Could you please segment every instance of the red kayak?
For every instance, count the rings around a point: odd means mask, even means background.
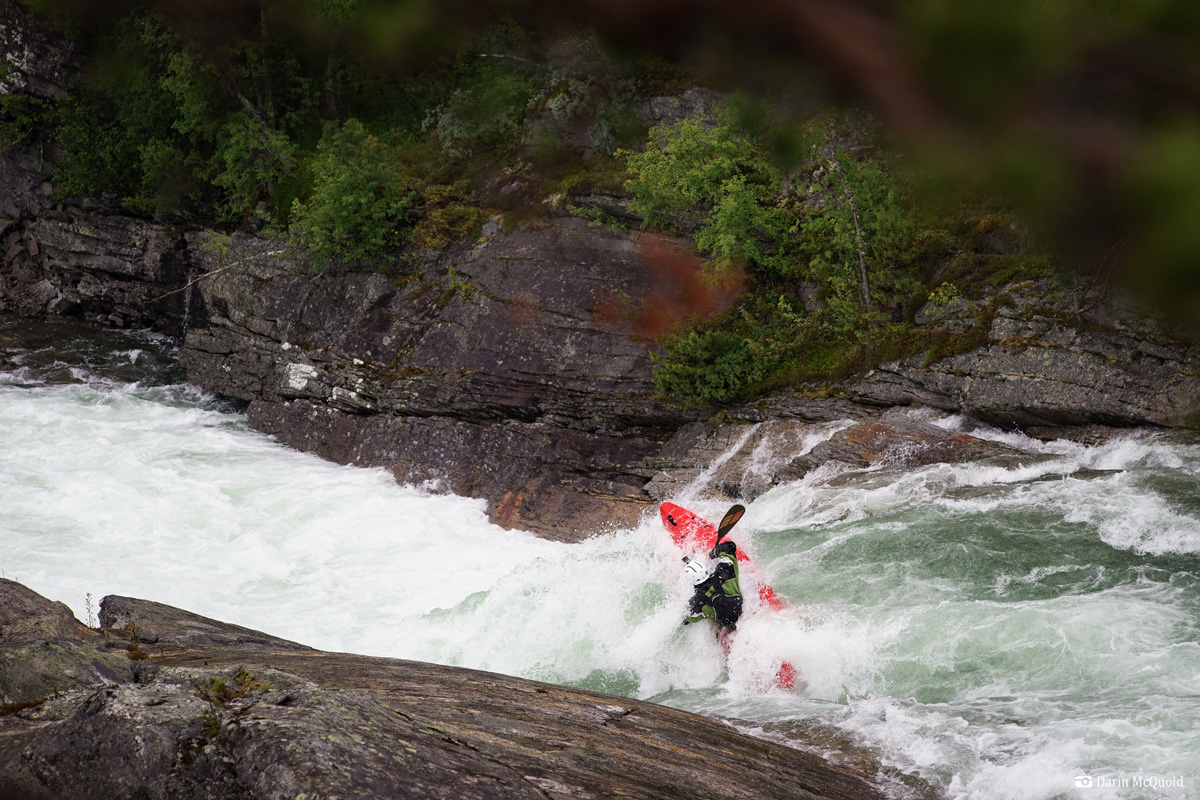
[[[664,526],[686,557],[700,552],[707,553],[717,544],[718,528],[692,512],[674,503],[665,502],[660,505],[660,513]],[[764,607],[775,610],[782,609],[785,603],[768,584],[759,582],[759,595]],[[775,683],[778,688],[791,689],[795,685],[796,671],[793,665],[784,660],[779,669]],[[738,562],[749,563],[749,557],[740,547],[737,552]],[[718,637],[728,650],[729,644],[726,637]],[[722,523],[728,527],[733,523]]]

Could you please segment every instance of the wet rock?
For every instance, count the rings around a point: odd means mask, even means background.
[[[962,413],[1001,427],[1109,425],[1114,427],[1148,425],[1193,426],[1200,422],[1200,351],[1156,324],[1149,312],[1117,297],[1088,303],[1057,284],[1043,282],[1007,288],[991,319],[979,317],[983,304],[959,301],[939,317],[926,320],[950,328],[986,324],[983,346],[927,364],[925,354],[883,365],[848,387],[852,400],[881,406],[919,404]]]
[[[636,269],[639,245],[634,237],[593,229],[576,220],[564,220],[547,229],[505,234],[493,223],[481,239],[421,265],[415,273],[390,276],[374,273],[319,274],[257,239],[233,236],[225,272],[215,259],[204,262],[196,299],[204,321],[191,326],[180,357],[192,381],[212,390],[250,401],[250,423],[285,443],[344,463],[386,467],[402,482],[430,482],[460,494],[488,498],[492,520],[564,540],[578,539],[604,524],[631,524],[649,502],[641,462],[656,451],[686,413],[663,405],[654,396],[650,350],[633,321],[612,309],[638,307],[663,281],[651,271]],[[191,239],[193,253],[212,252],[197,235]]]
[[[835,433],[827,440],[816,445],[811,451],[792,460],[776,474],[775,481],[782,482],[797,480],[823,465],[834,462],[855,469],[879,466],[890,467],[912,467],[938,463],[962,463],[998,458],[1035,458],[1035,454],[1003,443],[977,438],[966,433],[946,429],[895,410],[876,419],[864,420]]]
[[[761,423],[694,423],[681,429],[659,456],[665,464],[686,465],[662,469],[647,485],[647,490],[662,500],[690,489],[729,499],[752,500],[775,486],[796,481],[825,464],[835,463],[848,470],[875,467],[909,467],[937,463],[958,463],[1005,457],[1033,458],[1034,454],[1011,446],[939,427],[905,410],[894,410],[853,421],[847,420],[819,423],[774,419]]]
[[[724,723],[644,702],[482,672],[399,660],[327,653],[151,602],[112,596],[103,601],[105,625],[135,619],[154,631],[151,671],[95,641],[42,640],[27,646],[69,646],[113,666],[111,673],[83,675],[57,661],[28,661],[41,672],[42,693],[0,712],[0,798],[247,798],[269,800],[307,796],[354,798],[704,798],[883,798],[882,792],[866,775],[880,773],[878,765],[837,765],[820,758],[821,742],[796,739],[793,747],[744,735]],[[62,617],[54,604],[7,586],[0,594],[0,614],[24,630],[34,630],[33,620]],[[0,684],[11,679],[12,662],[0,660]]]

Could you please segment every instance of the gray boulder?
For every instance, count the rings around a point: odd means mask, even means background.
[[[797,741],[791,746],[747,736],[724,723],[653,704],[478,671],[390,659],[324,652],[156,603],[124,597],[105,597],[100,616],[106,627],[93,631],[64,618],[61,607],[7,580],[0,585],[0,615],[10,630],[22,630],[20,647],[69,649],[95,666],[91,673],[65,661],[29,658],[19,669],[40,675],[40,686],[0,709],[0,798],[166,800],[170,798],[280,800],[302,797],[355,798],[528,798],[534,800],[577,798],[793,798],[884,798],[876,780],[900,780],[877,764],[870,770],[824,760],[824,743]],[[0,686],[21,679],[12,659],[0,659]]]

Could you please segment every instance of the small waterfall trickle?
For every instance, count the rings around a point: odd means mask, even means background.
[[[699,497],[710,485],[715,475],[732,459],[741,452],[763,423],[758,423],[749,426],[733,443],[714,459],[693,478],[679,493],[680,497],[684,499],[693,499]]]
[[[747,426],[736,439],[715,457],[677,492],[677,497],[687,500],[713,493],[744,500],[751,500],[777,485],[789,464],[838,432],[853,424],[850,420],[826,423],[807,423],[789,420],[772,420]],[[702,457],[699,446],[693,455]]]
[[[187,280],[183,288],[184,296],[184,307],[181,328],[181,340],[185,338],[189,328],[191,315],[192,297],[196,280],[196,268],[194,264],[189,264]]]

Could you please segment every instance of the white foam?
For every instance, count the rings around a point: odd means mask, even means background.
[[[36,590],[67,603],[81,617],[86,594],[126,594],[153,599],[331,649],[368,649],[359,618],[374,615],[417,614],[485,589],[519,563],[557,546],[524,533],[504,531],[486,522],[484,503],[397,486],[384,471],[341,467],[279,447],[216,411],[160,405],[126,393],[81,386],[6,392],[0,398],[7,410],[0,424],[0,500],[4,509],[0,561],[8,577],[26,581]]]

